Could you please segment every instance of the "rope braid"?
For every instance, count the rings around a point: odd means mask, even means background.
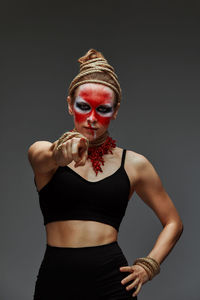
[[[108,62],[101,53],[97,51],[94,49],[90,49],[86,54],[86,55],[82,57],[78,60],[80,63],[80,71],[78,75],[73,79],[68,89],[69,96],[73,93],[74,89],[80,85],[86,83],[100,83],[105,85],[109,87],[116,93],[117,97],[117,102],[121,102],[122,93],[120,85],[118,81],[118,77],[115,73],[114,69]],[[80,80],[80,78],[93,73],[103,73],[108,75],[114,82],[114,84],[111,83],[106,80],[107,79],[103,80],[98,79],[98,74],[97,74],[95,79],[91,78]]]
[[[146,271],[149,277],[149,280],[153,280],[151,279],[156,276],[156,275],[160,273],[160,262],[159,264],[156,260],[149,256],[147,256],[145,257],[137,258],[134,262],[133,264],[135,265],[139,265],[143,267]]]
[[[62,147],[63,143],[70,139],[74,137],[80,138],[84,138],[86,140],[87,144],[87,149],[89,146],[89,141],[85,136],[78,132],[73,129],[74,130],[63,133],[59,139],[58,140],[56,144],[56,150],[60,150]]]

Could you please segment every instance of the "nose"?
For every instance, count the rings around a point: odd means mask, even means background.
[[[87,119],[88,122],[93,122],[97,121],[96,117],[95,112],[93,109]]]

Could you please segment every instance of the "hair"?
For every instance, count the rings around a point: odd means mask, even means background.
[[[68,93],[71,98],[73,103],[75,99],[75,92],[77,87],[82,84],[91,82],[96,83],[100,83],[110,87],[114,91],[115,97],[115,102],[114,106],[117,107],[117,103],[121,101],[121,89],[119,84],[117,75],[115,73],[114,69],[108,62],[105,58],[102,53],[94,49],[89,49],[86,54],[78,59],[78,61],[80,64],[80,71],[78,75],[73,79],[68,89]]]

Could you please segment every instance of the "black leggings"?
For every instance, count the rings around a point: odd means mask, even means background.
[[[129,265],[117,241],[115,241],[108,244],[99,245],[95,246],[81,247],[76,248],[72,247],[59,247],[46,244],[46,248],[43,259],[40,266],[35,285],[34,300],[128,300],[132,299],[137,300],[137,296],[133,297],[131,296],[136,289],[136,287],[128,291],[124,288],[132,282],[130,281],[124,285],[121,284],[121,280],[129,275],[129,272],[120,272],[119,267]]]

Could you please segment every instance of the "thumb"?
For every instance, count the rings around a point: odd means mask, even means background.
[[[85,165],[88,155],[88,153],[87,148],[86,150],[83,154],[83,156],[81,160]]]

